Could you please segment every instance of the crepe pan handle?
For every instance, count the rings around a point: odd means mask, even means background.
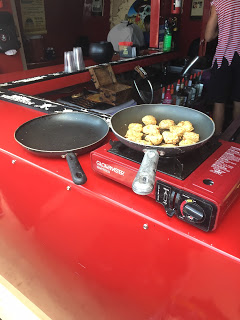
[[[132,184],[132,190],[137,194],[142,195],[146,195],[150,194],[153,190],[155,183],[155,179],[158,162],[159,158],[159,155],[158,151],[151,149],[145,149],[144,152],[144,156],[141,165],[135,178]]]
[[[87,181],[87,178],[78,160],[77,156],[72,152],[70,152],[66,154],[66,159],[68,163],[69,167],[72,177],[74,183],[78,185],[82,185],[83,184]]]

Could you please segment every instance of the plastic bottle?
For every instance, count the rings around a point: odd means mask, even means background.
[[[185,85],[186,85],[187,85],[187,81],[186,80],[186,84],[184,82],[184,79],[182,79],[180,88],[177,94],[176,103],[176,104],[181,106],[185,106],[187,100],[187,96],[188,96],[187,92],[185,88]]]
[[[165,95],[165,87],[162,88],[161,99],[162,104],[163,103]]]
[[[199,90],[198,85],[198,80],[197,75],[198,74],[194,73],[192,85],[195,90],[195,94],[194,101],[198,96],[198,88]]]
[[[194,94],[195,94],[195,88],[192,87],[192,74],[189,79],[188,84],[186,89],[188,94],[187,101],[187,103],[185,104],[190,105],[192,103],[192,99]]]
[[[194,101],[196,97],[196,88],[194,86],[193,81],[193,77],[191,74],[190,78],[190,82],[189,87],[190,85],[191,89],[190,95],[188,99],[189,104],[192,104]]]
[[[180,88],[180,79],[178,79],[176,86],[176,95],[179,90]]]
[[[201,97],[203,89],[203,83],[201,83],[201,80],[203,72],[202,70],[200,73],[199,71],[199,76],[198,91],[198,97]]]
[[[164,21],[160,21],[162,20],[160,18],[159,31],[159,48],[160,52],[163,52],[163,48],[164,38],[165,30]]]
[[[181,93],[182,87],[181,89],[182,84],[183,83],[181,82],[185,80],[183,78],[182,80],[180,83],[180,79],[179,79],[176,86],[176,105],[180,105],[181,101]]]
[[[194,87],[196,90],[196,98],[200,97],[202,93],[203,85],[202,83],[201,85],[201,72],[198,72],[195,78],[193,79],[196,80],[192,83],[194,83]]]
[[[172,100],[172,104],[175,105],[176,103],[176,94],[174,88],[174,84],[172,84],[171,86],[171,90],[170,93],[171,91]],[[180,85],[180,82],[179,83]]]
[[[186,106],[188,101],[189,92],[188,88],[189,90],[188,85],[188,80],[185,80],[184,90],[183,95],[184,96],[183,101],[184,104],[182,105]]]
[[[171,51],[172,41],[172,35],[170,31],[170,29],[168,25],[168,21],[166,19],[165,24],[165,32],[164,37],[163,48],[163,52],[169,52]]]
[[[171,104],[172,102],[172,96],[170,90],[170,85],[168,85],[166,93],[164,99],[162,103],[165,104]]]

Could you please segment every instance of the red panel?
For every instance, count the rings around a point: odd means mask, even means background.
[[[150,30],[150,47],[157,48],[159,47],[159,28],[160,10],[160,0],[156,0],[151,2],[151,11]]]

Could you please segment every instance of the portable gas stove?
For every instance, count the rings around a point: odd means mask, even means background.
[[[160,156],[157,169],[154,190],[148,195],[156,200],[156,202],[164,206],[167,215],[171,217],[175,215],[180,219],[204,231],[209,231],[214,230],[238,194],[240,182],[240,144],[211,138],[206,144],[192,152],[176,157],[169,158]],[[122,144],[119,140],[109,142],[91,153],[91,162],[93,170],[128,187],[132,187],[132,183],[140,166],[143,156],[143,152],[136,151]]]

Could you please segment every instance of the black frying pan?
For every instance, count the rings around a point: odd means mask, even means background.
[[[151,193],[155,183],[155,175],[158,162],[160,156],[173,156],[194,150],[198,148],[209,140],[214,133],[215,129],[214,123],[210,117],[203,113],[196,110],[180,106],[160,104],[147,104],[145,105],[139,105],[121,110],[112,116],[111,121],[111,126],[114,133],[119,140],[126,145],[131,148],[145,153],[141,166],[133,183],[132,188],[135,193],[143,195]],[[129,123],[142,123],[142,118],[147,115],[152,115],[157,119],[158,123],[162,120],[167,119],[171,119],[177,122],[189,120],[193,125],[195,130],[194,131],[200,135],[200,141],[195,144],[187,146],[177,147],[148,146],[127,140],[125,137]]]
[[[107,135],[109,130],[109,127],[105,120],[99,117],[92,115],[79,112],[63,112],[39,117],[31,120],[21,125],[15,132],[15,138],[18,143],[28,150],[42,156],[53,157],[61,157],[66,158],[75,184],[82,184],[86,182],[87,178],[76,156],[90,151],[99,146]]]

